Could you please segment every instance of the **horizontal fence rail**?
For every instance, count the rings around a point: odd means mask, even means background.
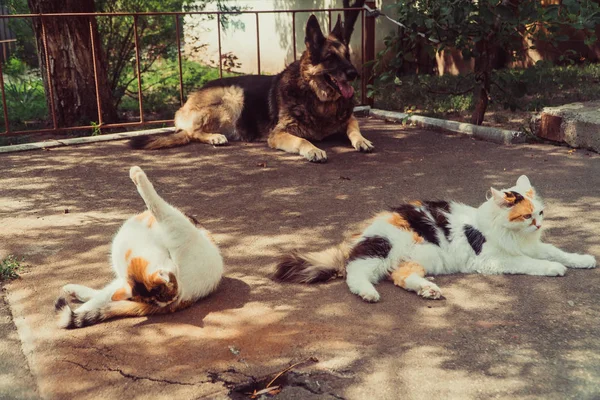
[[[246,14],[255,14],[257,54],[257,71],[261,75],[260,14],[289,14],[292,18],[292,42],[293,60],[297,61],[296,24],[296,14],[301,13],[319,13],[326,12],[328,16],[328,31],[331,31],[332,21],[332,12],[355,11],[360,12],[361,34],[360,47],[360,59],[362,71],[361,84],[361,104],[367,104],[366,88],[370,73],[364,63],[374,59],[374,19],[367,16],[364,8],[327,8],[318,9],[218,11],[145,12],[84,13],[19,14],[11,15],[0,15],[0,20],[13,19],[40,19],[42,49],[38,49],[45,61],[40,66],[40,73],[45,75],[47,82],[46,86],[51,127],[40,129],[11,131],[5,88],[2,63],[0,63],[0,87],[5,129],[0,135],[16,135],[21,134],[70,132],[80,130],[89,130],[142,127],[149,125],[172,124],[174,119],[160,120],[146,120],[143,107],[142,73],[140,66],[141,39],[138,34],[138,21],[140,17],[161,16],[172,16],[175,22],[176,38],[174,44],[177,48],[177,62],[179,85],[179,104],[184,105],[184,90],[181,47],[182,26],[181,21],[182,16],[199,15],[216,16],[218,53],[218,69],[219,77],[223,77],[221,25],[223,15],[231,15],[240,16]],[[58,126],[53,90],[56,84],[53,80],[48,49],[47,21],[56,18],[69,18],[72,17],[87,17],[89,21],[89,30],[95,89],[98,118],[98,124],[75,126]],[[133,17],[133,34],[135,50],[135,73],[137,80],[137,93],[140,117],[138,122],[104,123],[99,87],[98,60],[98,44],[94,32],[95,18],[114,18],[116,17]],[[2,41],[2,45],[13,44],[17,39]],[[374,7],[373,0],[366,3]]]
[[[138,18],[149,16],[171,16],[175,19],[177,55],[177,62],[179,82],[179,101],[181,105],[185,102],[182,66],[181,41],[182,28],[181,17],[192,15],[207,15],[216,17],[219,56],[218,65],[219,77],[223,76],[221,32],[222,15],[233,15],[254,14],[256,23],[257,65],[258,74],[261,74],[260,14],[288,14],[292,16],[292,47],[294,61],[297,61],[296,27],[296,13],[317,13],[326,12],[328,16],[328,27],[331,32],[332,12],[355,11],[360,12],[361,34],[361,49],[360,58],[362,70],[361,87],[361,104],[367,104],[366,90],[368,71],[364,62],[374,59],[374,21],[368,21],[363,8],[328,8],[324,9],[265,10],[255,11],[250,10],[236,11],[201,11],[155,12],[77,13],[27,14],[0,15],[0,20],[13,19],[40,19],[43,50],[39,49],[43,54],[45,64],[40,65],[40,73],[45,75],[47,81],[46,88],[52,128],[11,131],[2,66],[0,62],[0,85],[5,129],[0,135],[14,135],[21,134],[70,132],[80,130],[88,130],[141,127],[148,125],[169,124],[173,123],[173,119],[161,120],[148,120],[144,117],[142,82],[142,72],[140,68],[140,38],[138,34]],[[74,126],[58,126],[53,90],[54,84],[48,50],[47,20],[55,18],[68,18],[71,17],[87,17],[89,21],[91,50],[98,117],[98,124]],[[114,18],[116,17],[133,17],[133,33],[135,48],[135,69],[139,110],[139,121],[116,123],[104,123],[102,115],[102,107],[99,88],[98,65],[98,44],[94,34],[95,18]]]

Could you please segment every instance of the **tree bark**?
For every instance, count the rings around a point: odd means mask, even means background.
[[[485,39],[479,42],[479,57],[476,58],[475,62],[474,71],[477,77],[479,83],[474,90],[474,98],[477,103],[471,117],[471,123],[477,125],[482,125],[489,101],[489,94],[491,86],[492,58],[491,60],[490,47]]]
[[[88,125],[92,122],[99,122],[97,99],[90,30],[90,24],[95,45],[98,92],[102,113],[102,123],[116,120],[116,111],[111,100],[111,94],[107,81],[107,71],[104,53],[101,48],[96,22],[94,17],[57,17],[47,16],[40,18],[32,18],[37,41],[42,75],[46,92],[49,113],[51,118],[52,101],[50,97],[51,91],[57,125],[59,128],[82,125]],[[28,5],[32,14],[70,12],[95,12],[94,0],[28,0]],[[50,74],[50,83],[48,77],[42,24],[45,28]]]

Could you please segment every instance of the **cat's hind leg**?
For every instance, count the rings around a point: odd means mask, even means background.
[[[167,312],[169,309],[145,303],[127,300],[111,301],[101,305],[96,305],[87,308],[85,304],[81,307],[73,311],[66,302],[64,298],[60,297],[56,302],[55,307],[60,316],[59,327],[68,329],[81,328],[93,325],[109,319],[121,317],[132,317],[149,315]]]
[[[384,260],[380,258],[359,258],[349,262],[346,268],[346,282],[351,292],[359,296],[364,300],[368,302],[376,302],[380,300],[380,296],[373,284],[378,282],[379,275],[376,271],[382,268],[384,263]]]
[[[68,284],[63,286],[62,290],[63,294],[73,299],[83,302],[85,302],[89,300],[100,293],[100,290],[91,288],[83,285],[75,284]]]
[[[93,296],[89,298],[80,306],[74,311],[69,304],[69,295],[73,295],[73,291],[64,291],[55,303],[55,308],[58,318],[58,326],[62,328],[78,328],[96,323],[101,320],[102,307],[109,303],[116,294],[120,294],[123,288],[127,285],[123,280],[117,279],[101,290],[96,290]],[[84,289],[94,290],[81,285],[66,285],[67,289],[71,290],[75,290],[75,295],[77,299],[86,298],[92,293]]]
[[[390,277],[393,281],[395,285],[403,288],[407,290],[416,292],[421,296],[428,299],[439,299],[442,295],[439,287],[432,282],[424,278],[425,274],[425,269],[418,263],[407,261],[400,264],[398,268],[391,273]]]
[[[162,199],[158,194],[142,169],[138,166],[130,167],[130,177],[136,186],[140,195],[144,201],[148,209],[159,223],[169,223],[169,225],[176,226],[180,229],[186,229],[192,231],[196,230],[194,226],[185,215]]]

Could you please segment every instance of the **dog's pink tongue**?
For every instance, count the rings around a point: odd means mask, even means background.
[[[337,83],[340,90],[344,98],[350,98],[353,96],[354,92],[354,88],[347,82],[340,82],[338,81]]]

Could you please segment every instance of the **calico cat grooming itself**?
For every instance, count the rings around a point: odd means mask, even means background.
[[[208,231],[198,226],[197,221],[187,217],[160,197],[143,171],[138,167],[131,167],[130,176],[146,205],[148,210],[127,220],[116,234],[112,244],[111,259],[116,278],[104,288],[99,290],[76,284],[65,284],[62,294],[54,304],[59,318],[59,326],[63,328],[82,328],[114,317],[139,316],[173,312],[189,306],[199,299],[208,295],[217,288],[223,273],[223,262],[218,248],[213,242]],[[84,303],[78,308],[72,311],[67,299],[75,299]]]
[[[339,246],[317,253],[302,254],[295,252],[283,257],[278,265],[274,276],[275,280],[302,283],[311,283],[328,280],[338,276],[345,276],[350,291],[370,302],[376,302],[381,298],[374,285],[384,278],[392,279],[394,284],[428,299],[440,299],[441,291],[438,286],[423,277],[427,274],[476,273],[489,274],[521,274],[547,276],[563,276],[567,268],[595,268],[596,262],[594,256],[568,253],[541,241],[541,228],[544,215],[544,204],[524,174],[517,181],[516,186],[501,191],[491,188],[491,197],[478,208],[455,202],[435,201],[417,201],[377,214],[363,232]]]

